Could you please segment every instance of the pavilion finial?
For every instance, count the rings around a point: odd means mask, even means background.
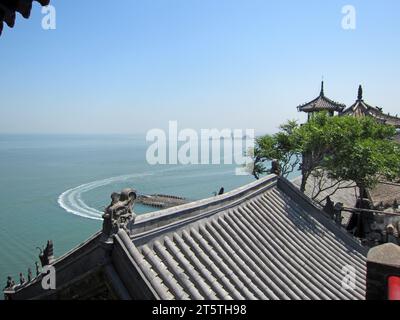
[[[362,85],[360,85],[358,91],[358,100],[362,100],[363,98],[363,92]]]
[[[324,96],[324,82],[322,79],[321,86],[321,90],[320,95],[323,96]]]

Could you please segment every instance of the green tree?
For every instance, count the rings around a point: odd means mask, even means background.
[[[298,141],[298,149],[301,149],[302,159],[301,165],[302,179],[300,188],[301,192],[305,192],[308,179],[313,175],[317,178],[318,177],[322,178],[325,174],[322,165],[325,156],[331,153],[334,145],[331,141],[331,137],[328,128],[332,118],[326,113],[321,112],[312,117],[307,123],[299,127],[299,128],[295,133],[296,137],[296,141]]]
[[[394,180],[400,176],[400,145],[394,142],[393,138],[396,133],[395,128],[377,122],[369,117],[358,118],[349,116],[331,117],[327,113],[320,112],[313,117],[305,124],[300,126],[295,122],[291,121],[280,127],[278,134],[265,136],[257,138],[254,153],[254,175],[258,178],[260,174],[268,172],[265,166],[267,161],[275,160],[279,162],[282,175],[286,176],[300,164],[302,175],[301,191],[304,193],[308,179],[312,176],[322,179],[326,177],[335,182],[330,187],[335,191],[343,187],[340,183],[344,181],[351,182],[357,186],[361,196],[364,196],[365,190],[374,187],[381,179]],[[319,185],[319,192],[329,189]]]
[[[266,166],[266,163],[272,161],[277,161],[279,165],[279,170],[281,175],[287,177],[290,173],[294,171],[301,161],[301,153],[299,152],[297,138],[295,133],[299,126],[296,121],[288,121],[288,122],[280,126],[280,130],[277,134],[261,136],[256,139],[254,151],[251,155],[254,161],[252,173],[257,180],[261,175],[271,172]]]
[[[366,190],[374,187],[379,181],[384,180],[392,181],[400,176],[400,145],[392,140],[396,133],[395,128],[390,126],[377,123],[374,119],[367,117],[362,118],[346,117],[342,117],[341,121],[334,120],[330,129],[332,137],[332,143],[335,143],[334,151],[326,156],[323,162],[323,166],[332,178],[353,181],[358,187],[360,196],[364,196]]]

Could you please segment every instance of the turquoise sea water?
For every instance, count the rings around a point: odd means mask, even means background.
[[[19,271],[26,274],[29,266],[34,273],[34,262],[38,260],[38,251],[36,247],[45,245],[47,240],[52,239],[54,243],[55,255],[59,257],[90,236],[101,228],[100,214],[104,207],[109,204],[110,194],[126,187],[132,187],[145,194],[158,193],[182,196],[194,200],[209,197],[222,186],[228,191],[255,180],[249,176],[235,176],[236,165],[162,165],[152,166],[146,163],[145,154],[149,145],[143,136],[98,136],[26,135],[0,135],[0,282],[3,289],[7,275],[12,275],[17,283]],[[141,214],[155,209],[135,205],[135,212]]]

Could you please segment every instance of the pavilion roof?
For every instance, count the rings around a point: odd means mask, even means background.
[[[320,94],[318,97],[311,101],[302,105],[298,106],[298,111],[309,113],[309,112],[322,111],[326,110],[327,111],[331,111],[342,112],[346,107],[346,105],[337,102],[330,99],[325,96],[324,91],[324,82],[322,82],[321,85],[321,89]]]
[[[3,29],[4,21],[10,28],[14,28],[16,17],[17,12],[21,14],[24,18],[28,19],[30,16],[33,1],[39,2],[43,6],[50,4],[50,0],[0,0],[0,36]]]
[[[344,110],[341,115],[347,115],[366,116],[370,116],[376,119],[380,122],[385,124],[392,125],[400,129],[400,118],[396,116],[393,116],[389,114],[385,114],[382,109],[378,107],[374,107],[366,103],[363,99],[363,90],[360,84],[358,91],[358,96],[356,102],[351,106]]]

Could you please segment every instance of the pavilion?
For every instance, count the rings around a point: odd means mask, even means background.
[[[321,86],[321,90],[319,96],[311,101],[297,107],[299,112],[304,112],[308,114],[308,119],[310,119],[315,112],[326,111],[332,116],[334,116],[336,111],[339,115],[346,107],[346,105],[336,102],[326,97],[324,91],[324,83],[322,80]]]
[[[350,115],[358,117],[367,116],[373,117],[375,119],[379,122],[384,124],[391,125],[400,130],[400,118],[397,116],[393,116],[389,114],[385,114],[382,109],[378,107],[374,107],[366,103],[363,98],[363,89],[361,85],[360,85],[358,90],[358,94],[357,99],[353,105],[343,111],[340,115]]]

